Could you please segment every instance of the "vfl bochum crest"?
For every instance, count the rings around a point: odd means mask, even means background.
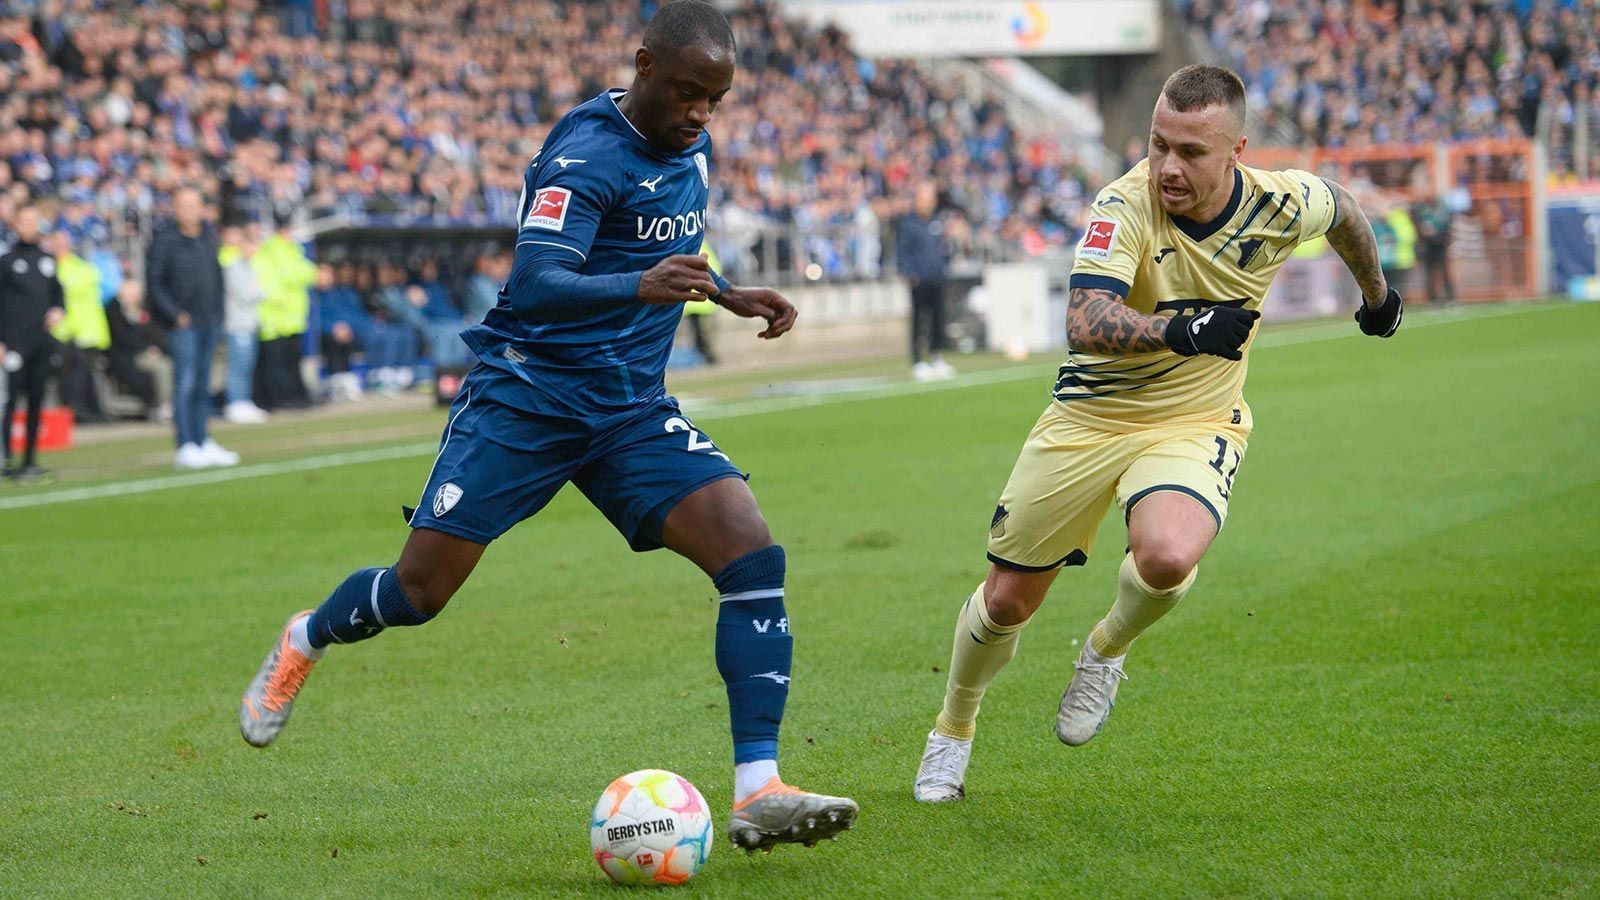
[[[694,156],[695,161],[704,187],[709,187],[708,163],[704,154],[697,152]]]
[[[463,492],[458,486],[452,483],[444,483],[437,491],[433,500],[433,512],[436,517],[441,517],[451,510],[457,503],[461,497]]]

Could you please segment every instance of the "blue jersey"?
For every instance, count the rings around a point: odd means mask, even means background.
[[[513,373],[534,389],[528,400],[535,407],[594,417],[650,403],[665,396],[664,371],[682,311],[681,304],[648,305],[635,299],[640,275],[670,255],[699,253],[702,244],[708,195],[711,143],[708,134],[682,152],[663,151],[651,145],[624,116],[616,103],[626,92],[613,89],[575,108],[559,121],[525,172],[513,275],[483,323],[463,331],[463,338],[485,364]],[[583,286],[581,297],[531,287],[536,276],[553,272]]]

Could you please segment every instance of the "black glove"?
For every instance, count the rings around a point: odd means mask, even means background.
[[[1402,322],[1403,304],[1400,294],[1393,288],[1389,287],[1383,304],[1374,309],[1363,302],[1355,312],[1355,320],[1364,334],[1386,338],[1393,336]]]
[[[1209,354],[1236,361],[1242,359],[1241,347],[1248,338],[1255,322],[1259,317],[1259,311],[1225,306],[1213,306],[1197,314],[1178,314],[1170,320],[1165,331],[1165,341],[1174,352],[1186,356]]]

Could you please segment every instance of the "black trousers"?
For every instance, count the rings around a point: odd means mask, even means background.
[[[4,427],[4,440],[0,441],[1,457],[9,469],[11,427],[19,401],[25,398],[28,406],[26,413],[24,467],[33,465],[35,461],[43,402],[49,380],[55,373],[57,348],[41,347],[24,354],[22,368],[9,374],[3,417]]]
[[[1425,275],[1427,298],[1429,302],[1450,302],[1455,300],[1456,293],[1448,262],[1448,249],[1446,245],[1425,245],[1420,252],[1420,258]]]
[[[107,355],[109,369],[113,379],[125,389],[139,398],[147,409],[152,409],[157,405],[156,386],[155,380],[149,372],[138,367],[137,363],[138,355],[119,350],[114,347]]]
[[[262,341],[253,380],[253,398],[256,405],[266,410],[290,408],[309,408],[312,404],[300,368],[302,334]]]
[[[353,354],[361,349],[357,342],[341,343],[330,335],[324,335],[322,346],[322,356],[328,370],[329,374],[338,374],[350,372]]]
[[[711,317],[702,315],[686,315],[689,327],[696,351],[703,357],[707,365],[715,365],[717,360],[710,342],[709,331],[706,320]]]
[[[100,364],[103,351],[66,344],[61,349],[62,362],[59,374],[61,403],[72,410],[77,422],[101,422],[109,420],[106,411],[101,408],[95,385],[95,370]]]
[[[942,281],[920,280],[911,289],[912,318],[911,337],[911,359],[914,364],[922,362],[925,356],[940,354],[945,348],[945,329],[944,286]]]

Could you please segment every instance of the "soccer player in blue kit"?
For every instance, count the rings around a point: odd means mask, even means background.
[[[437,615],[468,577],[490,542],[543,507],[571,480],[639,552],[667,546],[707,572],[721,595],[714,656],[727,688],[734,749],[735,795],[728,836],[744,849],[769,849],[779,843],[814,843],[850,827],[858,811],[854,801],[797,790],[780,781],[776,764],[779,728],[790,680],[793,641],[784,604],[785,561],[740,470],[686,418],[664,388],[664,370],[684,302],[709,297],[736,314],[766,320],[762,338],[778,338],[794,325],[796,310],[774,290],[735,287],[711,271],[701,255],[713,144],[704,129],[733,82],[736,44],[728,23],[715,8],[698,0],[665,4],[647,27],[628,90],[610,90],[570,111],[556,125],[525,173],[514,270],[486,321],[462,332],[478,359],[454,403],[405,546],[393,567],[356,570],[317,609],[293,615],[241,700],[240,727],[246,742],[264,747],[279,735],[310,669],[330,644],[359,642],[394,626],[422,625]]]

